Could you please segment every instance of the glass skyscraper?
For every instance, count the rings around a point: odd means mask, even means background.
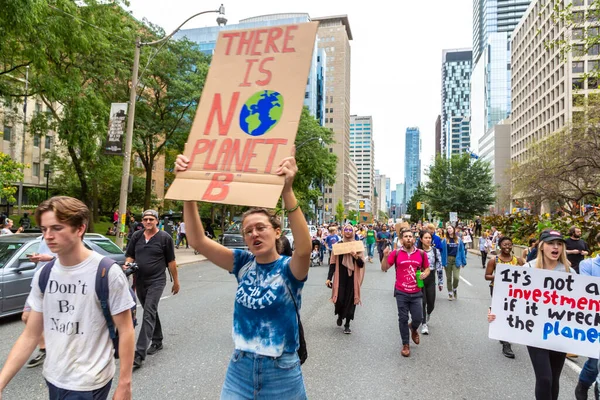
[[[284,13],[280,14],[267,15],[249,18],[242,20],[237,24],[222,26],[214,26],[201,28],[183,29],[175,34],[174,38],[181,38],[185,37],[189,40],[196,43],[201,51],[209,55],[213,54],[220,31],[248,29],[272,26],[310,22],[311,20],[310,16],[305,13]],[[327,65],[327,59],[325,51],[317,47],[318,39],[316,40],[305,95],[304,105],[308,108],[311,114],[323,125],[323,121],[325,110],[325,90],[324,88]]]
[[[472,103],[471,115],[472,119],[471,131],[473,150],[477,152],[478,141],[495,125],[510,116],[511,110],[511,76],[510,41],[514,30],[530,4],[530,0],[474,0],[473,7],[473,74],[471,83]]]
[[[447,156],[461,152],[464,146],[463,132],[465,131],[462,125],[465,121],[469,124],[471,92],[470,78],[471,80],[472,52],[470,49],[460,49],[458,50],[443,50],[442,71],[442,106],[441,125],[442,129],[441,138],[441,153]],[[407,186],[408,191],[408,181]]]
[[[405,181],[404,196],[396,194],[396,201],[404,197],[405,202],[409,202],[421,181],[421,172],[420,149],[421,145],[420,140],[420,132],[418,127],[410,127],[406,129],[405,152]]]

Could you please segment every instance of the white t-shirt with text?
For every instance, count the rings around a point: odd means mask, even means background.
[[[80,264],[64,268],[57,259],[50,275],[45,293],[41,293],[38,283],[41,269],[34,275],[31,292],[27,301],[34,311],[43,313],[44,332],[47,349],[47,354],[43,369],[43,375],[48,382],[62,389],[77,391],[91,391],[104,387],[115,375],[114,349],[95,289],[97,268],[103,256],[94,253]],[[133,307],[135,304],[129,291],[127,278],[118,266],[114,265],[109,269],[109,307],[113,316]]]

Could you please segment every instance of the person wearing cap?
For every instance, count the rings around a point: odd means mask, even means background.
[[[559,385],[560,377],[566,358],[566,353],[531,346],[527,346],[530,357],[536,378],[535,391],[536,400],[547,399],[557,399],[559,395]],[[525,264],[524,267],[536,268],[566,273],[577,273],[570,267],[570,263],[567,258],[565,239],[559,231],[550,229],[546,229],[540,234],[537,258]]]
[[[141,219],[144,229],[134,232],[126,250],[126,262],[123,268],[127,269],[134,260],[139,268],[134,279],[135,283],[136,293],[144,311],[133,364],[135,368],[141,367],[147,355],[152,355],[163,348],[163,334],[160,320],[158,314],[158,305],[166,283],[166,269],[168,268],[173,280],[172,294],[177,294],[180,288],[175,257],[173,238],[166,232],[158,229],[159,217],[157,210],[145,210]]]

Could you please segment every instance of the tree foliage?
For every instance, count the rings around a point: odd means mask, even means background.
[[[337,203],[335,211],[336,221],[340,223],[342,223],[344,221],[345,217],[345,208],[343,203],[341,199]]]
[[[410,221],[415,223],[419,221],[423,218],[423,210],[417,209],[417,202],[423,202],[426,200],[424,187],[420,183],[410,200],[408,200],[406,213],[410,215]]]
[[[513,178],[514,191],[518,197],[540,201],[548,201],[573,214],[579,214],[580,210],[579,205],[587,202],[596,203],[600,195],[600,127],[600,101],[585,106],[581,118],[574,118],[572,123],[560,131],[531,146],[529,150],[531,157],[524,162],[512,166],[511,174]]]
[[[17,192],[17,187],[14,186],[14,182],[20,182],[23,178],[23,171],[26,165],[12,160],[10,156],[7,154],[0,152],[0,198],[4,198],[8,200],[9,203],[14,203],[16,200],[13,195]]]
[[[152,60],[140,81],[143,85],[139,92],[140,97],[137,104],[133,146],[145,169],[145,191],[144,208],[150,208],[152,191],[152,175],[156,158],[170,147],[175,149],[178,153],[182,153],[204,85],[209,66],[210,57],[202,53],[195,44],[186,40],[179,40],[169,42]]]
[[[424,197],[432,212],[442,216],[447,216],[449,212],[458,212],[459,218],[466,219],[485,212],[495,199],[495,189],[492,183],[492,175],[489,163],[480,159],[474,160],[466,153],[459,155],[454,155],[450,158],[437,156],[434,164],[427,172],[429,179],[425,187]]]

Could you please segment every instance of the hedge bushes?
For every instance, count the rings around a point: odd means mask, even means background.
[[[582,230],[582,239],[586,241],[591,250],[600,250],[595,242],[595,237],[600,231],[600,219],[598,215],[590,214],[583,216],[551,216],[547,214],[541,216],[535,215],[512,214],[508,216],[498,215],[483,217],[482,222],[484,229],[489,229],[494,225],[502,234],[510,236],[515,244],[527,245],[530,238],[538,237],[542,230],[549,228],[555,229],[559,231],[567,238],[570,227],[577,226]]]

